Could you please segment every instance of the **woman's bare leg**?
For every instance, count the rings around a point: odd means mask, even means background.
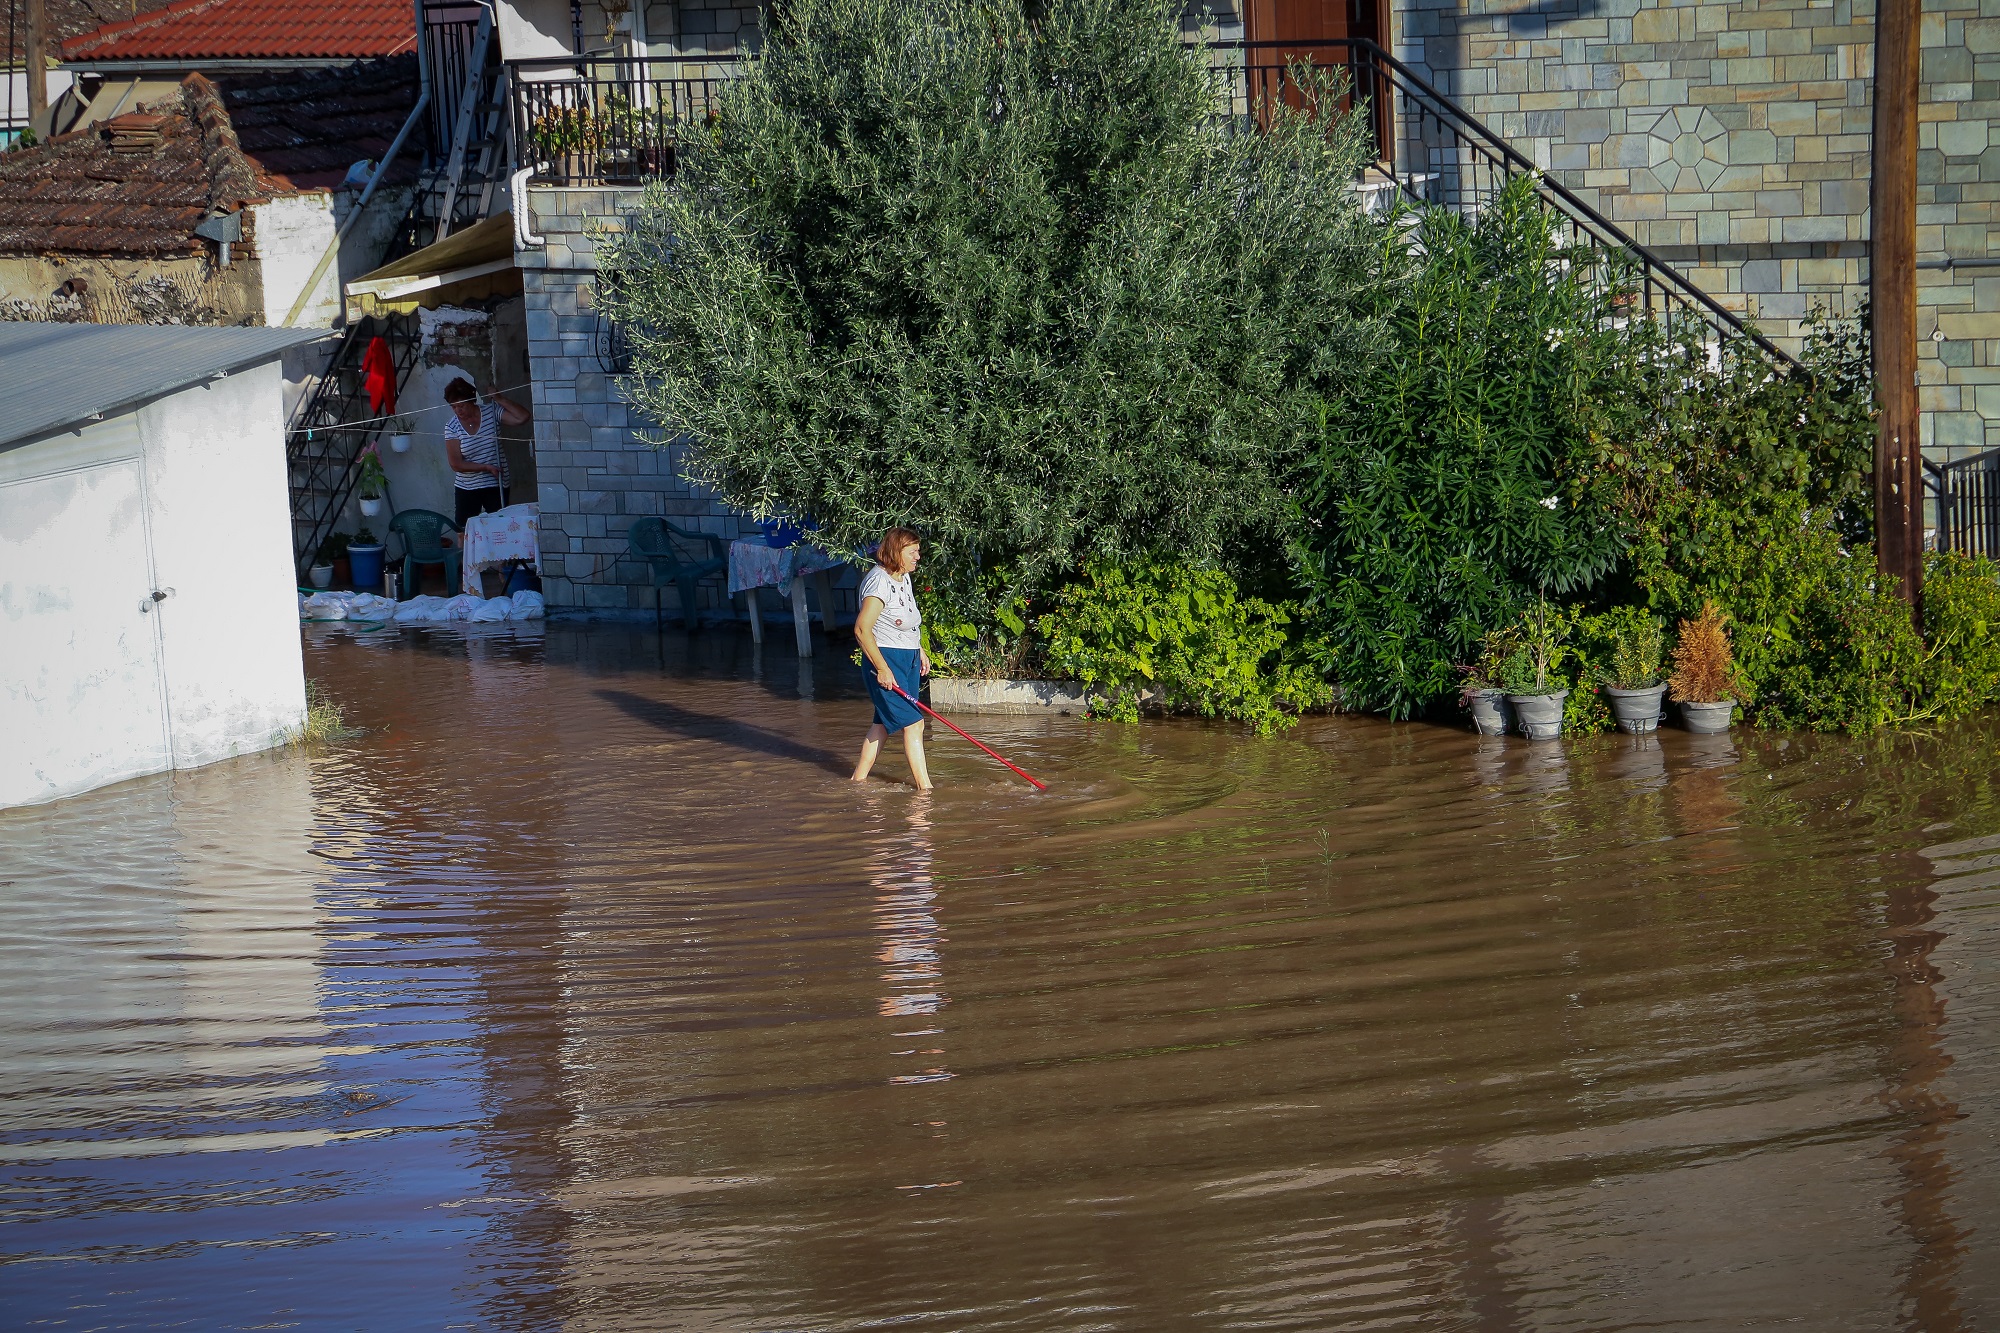
[[[933,787],[928,774],[923,745],[923,723],[919,721],[904,729],[903,736],[906,754],[915,784],[921,790],[929,790]]]
[[[888,734],[886,729],[878,722],[870,726],[864,738],[859,758],[851,780],[859,782],[867,778],[876,760],[882,743]]]

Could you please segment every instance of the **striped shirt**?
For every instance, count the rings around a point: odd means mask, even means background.
[[[457,443],[464,459],[469,463],[491,464],[500,468],[500,475],[497,479],[491,474],[480,472],[454,472],[454,486],[461,490],[480,490],[508,484],[505,459],[500,446],[498,432],[500,413],[497,407],[481,400],[479,404],[479,424],[476,431],[469,432],[454,410],[445,428],[445,440]]]

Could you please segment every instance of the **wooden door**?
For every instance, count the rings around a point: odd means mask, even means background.
[[[1245,8],[1249,91],[1253,106],[1266,105],[1270,99],[1281,98],[1289,105],[1301,106],[1301,97],[1285,73],[1289,66],[1303,59],[1317,66],[1349,69],[1355,92],[1378,103],[1378,140],[1387,145],[1387,97],[1378,97],[1370,63],[1350,42],[1362,39],[1386,45],[1388,0],[1249,0]]]

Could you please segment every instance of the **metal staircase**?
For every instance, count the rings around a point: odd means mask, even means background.
[[[410,253],[491,216],[497,204],[505,206],[505,181],[513,157],[512,118],[509,112],[508,71],[500,61],[490,15],[483,14],[461,54],[463,81],[454,93],[457,111],[448,119],[450,139],[433,170],[421,182],[391,245],[390,259]]]
[[[382,336],[391,350],[399,391],[420,352],[420,332],[415,314],[363,318],[349,325],[328,367],[296,413],[287,437],[287,465],[291,492],[295,561],[301,574],[308,568],[321,540],[332,533],[355,487],[357,461],[365,447],[387,432],[368,399],[362,363],[373,337]]]

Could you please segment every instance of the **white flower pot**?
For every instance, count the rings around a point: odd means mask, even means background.
[[[390,446],[393,452],[400,453],[408,452],[411,446],[412,438],[409,434],[392,434],[389,439]]]
[[[332,580],[333,569],[330,564],[319,564],[311,567],[309,573],[310,581],[315,588],[322,589],[328,588]]]
[[[383,501],[380,497],[360,497],[358,501],[361,514],[366,517],[374,517],[380,513]]]

